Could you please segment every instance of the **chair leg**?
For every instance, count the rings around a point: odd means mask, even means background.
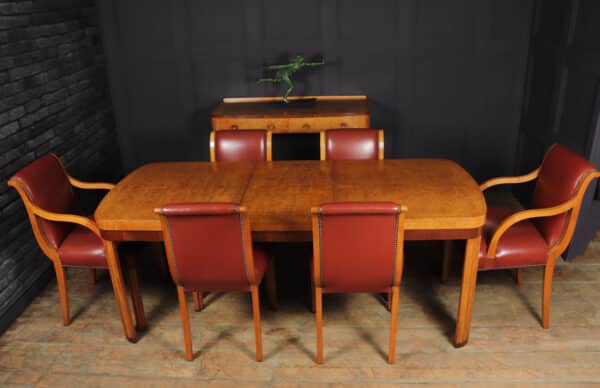
[[[516,268],[515,271],[515,281],[517,285],[521,285],[522,283],[522,271],[520,268]]]
[[[548,260],[547,264],[544,271],[543,285],[542,308],[542,325],[544,329],[549,329],[550,307],[551,295],[553,276],[554,264],[554,260]]]
[[[311,273],[311,284],[310,293],[311,293],[310,297],[311,301],[310,310],[313,315],[316,311],[316,288],[315,288],[313,279]]]
[[[259,299],[258,286],[252,284],[251,288],[251,292],[252,306],[254,326],[255,338],[256,356],[256,360],[260,362],[263,360],[262,341],[261,330],[260,307]]]
[[[443,259],[441,279],[441,283],[446,283],[448,280],[452,256],[453,241],[451,240],[444,241],[443,255]]]
[[[276,288],[276,278],[275,265],[274,260],[271,260],[267,268],[265,275],[265,284],[267,293],[267,297],[269,301],[269,304],[272,310],[277,310],[278,306],[278,302]]]
[[[125,256],[126,268],[126,274],[128,282],[130,287],[130,291],[134,313],[136,321],[136,329],[141,330],[146,329],[146,322],[144,309],[140,291],[137,273],[135,265],[135,258],[130,255]]]
[[[323,335],[322,304],[322,288],[316,286],[315,291],[315,299],[316,321],[317,349],[317,355],[316,360],[318,364],[323,364]]]
[[[183,286],[177,286],[178,299],[179,301],[182,324],[185,346],[185,358],[188,362],[193,360],[193,355],[190,326],[189,317],[185,292]]]
[[[96,284],[96,270],[97,269],[94,268],[90,269],[90,282],[91,286],[95,286]]]
[[[196,312],[201,311],[203,302],[203,293],[199,291],[194,291],[193,293],[194,309]]]
[[[397,321],[399,298],[399,287],[395,285],[392,289],[391,312],[390,340],[389,345],[388,363],[394,364],[395,360],[396,337],[397,331]]]
[[[55,262],[54,267],[56,275],[62,314],[63,322],[63,326],[68,326],[70,323],[69,305],[68,298],[67,280],[65,271],[61,264]]]

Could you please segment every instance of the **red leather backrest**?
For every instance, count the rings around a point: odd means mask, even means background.
[[[48,154],[34,161],[16,173],[12,178],[20,184],[24,189],[32,203],[45,210],[58,213],[72,213],[76,212],[76,207],[74,193],[66,173],[60,161],[56,155],[52,154]],[[69,232],[73,229],[74,225],[70,223],[62,223],[49,221],[38,218],[40,229],[46,240],[53,248],[57,249]]]
[[[584,177],[595,169],[593,165],[583,158],[563,145],[555,144],[547,153],[543,161],[532,199],[532,206],[536,208],[551,207],[566,201],[575,195]],[[550,247],[560,241],[567,218],[567,213],[556,216],[532,219]]]
[[[378,130],[374,129],[336,129],[325,131],[325,156],[326,160],[377,160],[379,151]]]
[[[206,290],[235,287],[248,285],[248,279],[246,271],[245,251],[243,242],[242,221],[238,205],[231,203],[193,203],[165,205],[160,212],[165,216],[168,236],[171,244],[166,244],[167,249],[173,249],[169,253],[175,265],[172,269],[174,281],[179,285],[189,287],[200,284],[205,286]]]
[[[266,151],[267,130],[223,130],[221,131],[216,131],[214,144],[215,150],[215,160],[225,162],[248,161],[259,161],[266,160],[267,150]]]
[[[321,283],[324,289],[330,288],[339,291],[377,291],[392,285],[394,273],[394,263],[397,245],[404,242],[397,240],[398,223],[400,208],[397,204],[388,202],[358,203],[331,203],[323,204],[319,207],[321,275]]]

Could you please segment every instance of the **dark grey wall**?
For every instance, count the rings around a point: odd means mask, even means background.
[[[224,0],[212,1],[106,0],[98,3],[120,143],[126,170],[150,161],[180,159],[207,159],[210,110],[225,96],[279,95],[279,89],[255,84],[263,64],[276,62],[296,53],[326,58],[328,65],[307,75],[297,90],[306,94],[368,94],[373,126],[384,128],[386,136],[386,157],[445,157],[458,161],[479,179],[513,172],[532,8],[532,0],[391,0],[351,1],[347,0],[263,1]]]
[[[522,172],[529,171],[539,164],[547,148],[555,142],[565,144],[600,167],[600,2],[596,0],[571,0],[541,1],[535,2],[533,30],[527,68],[526,94],[523,107],[519,138],[518,170]],[[585,199],[572,245],[567,253],[567,258],[582,253],[600,225],[600,204],[593,199],[596,188],[593,184]],[[515,190],[525,203],[530,193],[531,185]]]
[[[7,186],[6,181],[16,171],[35,159],[49,152],[55,152],[61,157],[71,175],[83,180],[110,180],[121,176],[119,151],[115,136],[114,125],[102,50],[97,24],[96,11],[93,1],[38,0],[40,1],[0,2],[0,272],[0,334],[14,320],[53,274],[50,262],[37,246],[23,204],[15,190]],[[56,321],[60,322],[60,311],[56,310]]]

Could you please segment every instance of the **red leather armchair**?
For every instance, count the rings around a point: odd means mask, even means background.
[[[479,257],[479,270],[510,269],[517,269],[517,282],[520,283],[520,268],[534,266],[545,266],[543,282],[542,317],[543,328],[549,328],[549,310],[554,267],[557,259],[564,251],[571,240],[577,221],[582,199],[590,183],[600,175],[593,165],[563,145],[555,144],[548,150],[540,167],[525,175],[513,177],[502,177],[489,180],[480,185],[481,191],[497,185],[527,182],[537,179],[531,202],[532,209],[520,211],[503,208],[489,207],[485,226],[483,231]],[[450,255],[445,254],[442,281],[447,280]]]
[[[57,279],[64,326],[70,323],[66,275],[63,267],[80,267],[91,268],[93,277],[96,268],[108,269],[115,291],[115,295],[120,308],[127,303],[126,297],[116,290],[118,286],[122,285],[121,270],[118,263],[111,263],[107,261],[103,239],[97,226],[92,218],[78,215],[73,188],[110,190],[114,185],[107,183],[92,183],[82,182],[68,175],[58,157],[53,154],[48,154],[33,162],[19,171],[8,181],[8,185],[16,189],[24,203],[36,240],[42,250],[53,263]],[[130,255],[126,255],[128,267],[127,273],[132,291],[133,303],[140,330],[145,325],[142,301],[137,290],[138,284],[134,264]],[[135,333],[127,333],[128,338],[135,339]]]
[[[334,129],[320,132],[320,160],[384,160],[384,132],[380,129]]]
[[[256,346],[256,361],[263,361],[261,334],[259,298],[258,288],[269,264],[269,257],[265,251],[253,245],[246,208],[233,203],[190,203],[188,204],[170,204],[154,211],[160,215],[169,268],[177,289],[183,327],[186,355],[186,360],[191,361],[193,357],[189,319],[185,292],[210,291],[249,291],[251,294]]]
[[[312,271],[316,316],[317,344],[317,363],[323,363],[322,308],[322,293],[366,292],[377,293],[392,291],[391,312],[392,316],[390,334],[388,362],[394,364],[399,290],[403,267],[404,221],[405,208],[391,202],[367,202],[363,203],[341,202],[323,204],[312,209],[313,254]]]
[[[218,131],[212,131],[210,135],[210,160],[213,162],[217,161],[224,162],[249,161],[259,161],[263,160],[272,161],[272,135],[271,131],[265,130],[220,130]]]

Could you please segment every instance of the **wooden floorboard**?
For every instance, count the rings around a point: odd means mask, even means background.
[[[443,285],[438,282],[441,265],[441,243],[421,243],[408,246],[399,312],[396,363],[392,367],[386,363],[386,357],[390,314],[374,295],[326,295],[324,299],[324,336],[325,364],[316,366],[314,318],[307,308],[308,300],[289,290],[290,282],[280,279],[282,295],[279,311],[271,311],[262,299],[264,363],[255,362],[250,296],[238,293],[208,294],[204,311],[190,312],[195,358],[191,363],[184,360],[184,347],[175,289],[170,283],[142,273],[142,289],[149,327],[136,344],[129,343],[124,338],[108,276],[102,273],[96,287],[89,286],[88,271],[69,270],[71,311],[74,318],[70,327],[62,327],[56,284],[52,282],[0,338],[0,387],[38,386],[160,387],[167,386],[300,386],[310,384],[324,385],[373,386],[408,384],[452,386],[485,385],[489,387],[510,385],[531,386],[600,385],[600,238],[596,238],[583,255],[570,262],[560,261],[556,270],[549,331],[542,329],[539,322],[541,304],[542,270],[535,268],[524,270],[522,286],[517,286],[508,270],[479,273],[470,340],[465,348],[455,349],[451,343],[458,300],[461,269],[460,259],[454,260],[449,283]]]

